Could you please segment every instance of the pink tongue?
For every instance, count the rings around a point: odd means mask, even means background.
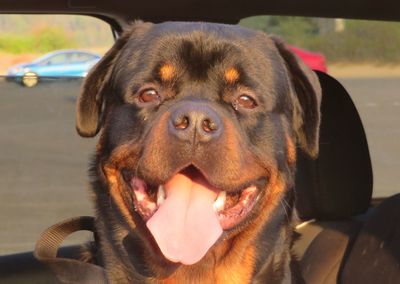
[[[153,216],[148,220],[146,225],[154,237],[159,247],[166,258],[174,262],[180,262],[184,264],[189,265],[196,263],[206,254],[209,249],[217,240],[222,233],[222,229],[220,225],[216,214],[213,209],[213,204],[216,197],[217,193],[207,186],[202,179],[192,180],[188,177],[182,174],[177,174],[165,185],[166,195],[166,199]]]

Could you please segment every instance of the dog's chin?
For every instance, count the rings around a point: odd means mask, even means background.
[[[163,256],[171,262],[191,265],[197,262],[217,243],[242,230],[257,213],[260,201],[264,194],[267,178],[259,178],[231,189],[221,190],[217,188],[194,166],[188,166],[174,174],[162,184],[153,184],[136,176],[128,169],[122,169],[120,173],[123,178],[119,180],[124,184],[118,187],[122,189],[121,196],[129,213],[151,242],[155,241]]]

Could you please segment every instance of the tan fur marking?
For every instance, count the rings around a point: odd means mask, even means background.
[[[117,205],[121,213],[132,229],[136,229],[136,226],[130,213],[123,200],[121,195],[121,191],[119,187],[118,178],[118,173],[116,169],[109,168],[105,168],[104,170],[108,180],[110,187],[110,193],[114,201]]]
[[[169,64],[165,64],[160,67],[159,74],[161,78],[162,81],[171,81],[175,75],[176,71],[174,66]]]
[[[255,267],[255,248],[251,241],[261,228],[263,223],[270,218],[271,214],[278,205],[286,187],[284,179],[280,177],[277,171],[273,170],[272,169],[270,177],[271,181],[267,186],[266,191],[268,192],[262,205],[263,209],[260,214],[248,228],[232,240],[234,244],[227,253],[227,257],[223,260],[221,265],[216,268],[216,283],[231,283],[235,284],[244,283],[250,283]],[[245,256],[242,258],[238,257],[241,255]],[[225,248],[229,248],[231,246],[225,246]]]
[[[255,263],[255,250],[254,246],[250,246],[244,251],[243,258],[233,255],[229,259],[229,261],[224,262],[216,268],[216,279],[215,283],[222,284],[228,283],[233,284],[250,283],[252,275],[254,271]]]
[[[292,139],[286,134],[287,153],[287,161],[289,164],[290,165],[294,165],[296,161],[296,149]]]
[[[227,83],[232,84],[236,83],[238,80],[240,76],[239,72],[236,68],[232,67],[226,69],[224,75],[224,77]]]

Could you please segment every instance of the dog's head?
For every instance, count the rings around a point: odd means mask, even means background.
[[[114,213],[104,223],[111,223],[109,230],[125,229],[138,231],[150,254],[188,265],[196,263],[221,243],[237,238],[249,231],[257,232],[268,219],[288,187],[292,186],[297,144],[313,158],[318,154],[319,107],[321,92],[317,77],[287,49],[281,41],[265,34],[236,26],[199,23],[169,23],[159,24],[137,23],[118,39],[113,47],[87,76],[78,102],[77,115],[77,130],[83,136],[94,136],[101,130],[101,137],[97,148],[96,175],[106,189],[97,201]],[[101,200],[110,195],[112,200]]]

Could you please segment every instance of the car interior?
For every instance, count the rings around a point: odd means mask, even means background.
[[[294,244],[294,250],[300,262],[302,274],[306,283],[318,284],[339,283],[400,283],[400,193],[382,198],[373,198],[374,184],[373,176],[374,168],[372,163],[367,138],[361,118],[351,96],[340,81],[323,72],[315,71],[319,78],[323,93],[321,110],[322,116],[320,138],[320,152],[317,160],[312,160],[299,152],[296,177],[296,206],[300,221],[296,228],[299,235]],[[128,1],[124,0],[110,1],[75,0],[9,1],[0,2],[0,14],[81,14],[99,18],[109,23],[116,38],[130,22],[139,19],[153,22],[172,21],[206,21],[235,24],[245,17],[259,15],[277,15],[400,21],[400,2],[386,0],[377,2],[372,0],[357,1],[345,1],[341,0],[324,2],[314,0],[294,1],[260,1],[256,0],[244,1],[182,1],[178,0],[164,1]],[[35,259],[31,251],[0,256],[0,283],[53,283],[57,281],[49,269]],[[77,259],[80,251],[77,245],[60,247],[57,254],[60,258]]]

